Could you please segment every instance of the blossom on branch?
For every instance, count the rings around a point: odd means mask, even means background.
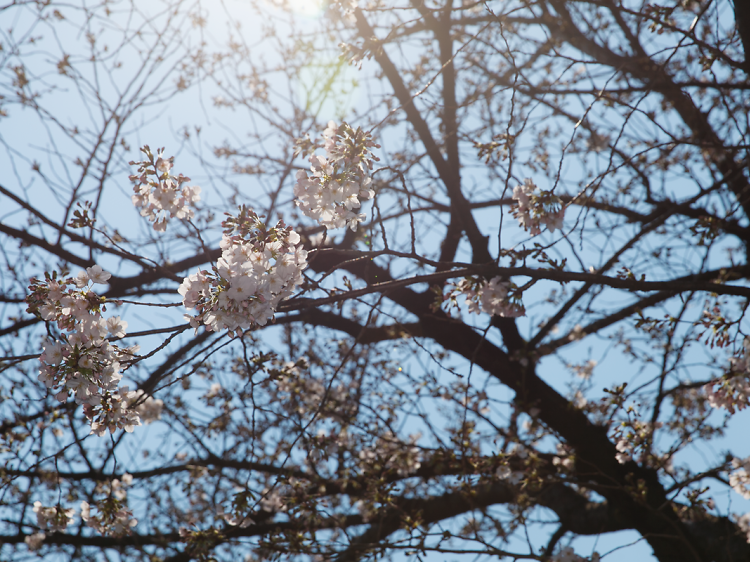
[[[730,485],[735,491],[746,499],[750,499],[750,457],[743,459],[737,458],[733,458],[731,463],[733,470],[729,477],[729,481]]]
[[[724,408],[731,414],[738,410],[742,410],[750,404],[750,338],[744,338],[742,353],[737,357],[730,357],[726,374],[719,379],[707,384],[703,388],[710,406],[717,409]]]
[[[203,270],[186,277],[178,290],[187,309],[197,311],[197,316],[185,316],[196,329],[202,324],[210,331],[218,332],[225,329],[238,334],[243,330],[258,325],[263,326],[272,318],[280,301],[291,295],[295,287],[303,282],[302,272],[307,266],[307,252],[302,248],[299,235],[282,221],[269,229],[252,209],[242,206],[237,217],[231,216],[221,224],[226,228],[221,242],[222,254],[211,272]]]
[[[132,398],[128,402],[127,407],[137,413],[142,423],[146,425],[161,419],[161,414],[164,402],[160,399],[156,399],[151,396],[146,396],[143,390],[140,389],[132,394]]]
[[[183,185],[192,180],[180,174],[176,177],[169,174],[173,166],[174,157],[167,158],[163,157],[163,149],[159,150],[155,156],[147,145],[140,149],[147,156],[147,160],[136,162],[131,160],[130,165],[138,166],[137,174],[129,176],[130,180],[136,183],[133,189],[134,193],[131,198],[134,205],[140,209],[140,214],[153,223],[154,231],[165,231],[169,218],[188,219],[193,218],[194,212],[193,208],[200,199],[201,188],[197,186],[191,186]]]
[[[121,500],[113,496],[109,497],[97,504],[98,514],[91,514],[91,507],[89,503],[84,500],[81,504],[81,519],[90,527],[102,534],[108,535],[119,536],[130,534],[139,521],[132,517],[132,513]]]
[[[737,525],[742,532],[746,535],[747,542],[750,543],[750,512],[737,519]]]
[[[539,190],[532,180],[527,177],[522,185],[515,186],[512,197],[517,202],[517,206],[513,211],[513,215],[519,220],[519,224],[532,235],[535,236],[541,233],[541,225],[545,225],[552,232],[562,228],[565,211],[561,199],[549,191]]]
[[[467,303],[468,311],[478,314],[482,312],[503,317],[520,317],[525,315],[525,310],[519,296],[515,294],[515,286],[497,276],[488,281],[473,277],[463,279],[455,286],[455,292],[464,295]],[[449,293],[445,298],[456,297]]]
[[[89,283],[105,283],[111,276],[96,264],[74,277],[57,279],[57,272],[45,273],[44,281],[31,278],[30,293],[26,300],[29,313],[35,314],[47,322],[55,323],[61,334],[59,340],[46,342],[40,358],[41,365],[38,380],[54,391],[57,399],[64,403],[72,392],[76,403],[83,405],[83,412],[90,421],[92,433],[100,434],[122,428],[129,432],[140,423],[137,413],[127,409],[126,404],[132,393],[125,387],[119,388],[121,363],[133,359],[138,347],[123,349],[111,344],[107,338],[108,333],[116,337],[124,337],[127,323],[118,317],[103,319],[102,314],[106,308],[104,299],[95,293]]]
[[[295,202],[305,215],[317,221],[328,229],[334,229],[346,227],[356,230],[359,223],[365,219],[365,215],[353,211],[360,208],[361,200],[374,198],[370,174],[373,162],[378,160],[371,152],[371,148],[380,148],[372,139],[370,134],[358,128],[354,130],[346,122],[339,125],[331,121],[323,134],[324,140],[325,157],[311,153],[310,157],[312,176],[301,170],[297,173],[297,180],[294,190]],[[315,149],[317,145],[313,144],[311,148]]]
[[[46,533],[42,532],[39,532],[25,537],[24,541],[30,551],[35,551],[42,547],[41,546],[43,542],[46,537]]]
[[[51,532],[65,531],[68,526],[73,523],[74,509],[64,509],[59,505],[51,507],[44,507],[40,501],[35,501],[33,511],[37,517],[37,523],[40,529]]]

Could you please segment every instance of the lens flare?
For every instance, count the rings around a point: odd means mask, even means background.
[[[287,10],[295,14],[311,18],[316,18],[322,16],[325,11],[327,2],[324,0],[286,0]]]

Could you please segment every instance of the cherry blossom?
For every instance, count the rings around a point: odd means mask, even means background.
[[[58,401],[65,402],[72,392],[75,402],[83,406],[83,411],[91,423],[91,432],[99,435],[121,428],[131,432],[140,422],[137,413],[126,408],[125,402],[131,394],[126,387],[118,388],[122,363],[133,359],[137,347],[123,349],[111,344],[106,338],[109,333],[116,337],[124,337],[127,323],[118,317],[103,319],[102,314],[106,309],[105,300],[92,290],[93,283],[105,283],[111,276],[96,264],[74,277],[58,280],[56,272],[45,274],[44,282],[32,277],[27,311],[40,316],[44,321],[56,323],[61,333],[59,340],[46,342],[39,359],[41,363],[38,380],[54,393]]]
[[[92,283],[99,284],[106,284],[110,277],[111,279],[111,274],[107,272],[102,270],[101,266],[95,265],[86,269],[86,273],[88,278]]]
[[[284,512],[287,511],[288,507],[284,501],[284,498],[281,492],[276,489],[270,489],[266,487],[263,490],[261,494],[260,505],[261,509],[270,513]]]
[[[662,422],[645,422],[638,419],[629,419],[620,424],[617,428],[613,437],[616,442],[616,459],[620,464],[624,464],[629,461],[634,460],[639,463],[652,464],[653,456],[645,456],[649,448],[647,444],[652,441],[654,432],[663,426]]]
[[[35,551],[39,549],[43,543],[43,542],[46,537],[46,533],[42,532],[38,532],[25,537],[24,541],[30,551]]]
[[[361,449],[358,455],[360,463],[364,469],[369,470],[375,469],[394,470],[400,476],[404,477],[414,473],[421,465],[422,455],[416,444],[421,435],[417,434],[409,436],[409,445],[405,447],[401,440],[389,431],[377,440],[376,444],[372,447],[366,447]]]
[[[724,376],[717,380],[705,385],[703,388],[710,406],[714,408],[724,408],[732,415],[736,410],[742,410],[750,404],[750,338],[744,338],[741,355],[729,358],[729,365]]]
[[[620,464],[624,464],[632,459],[632,453],[635,448],[635,446],[629,437],[621,436],[618,440],[616,444],[616,450],[618,451],[616,455],[616,459]]]
[[[140,214],[153,223],[154,231],[165,231],[170,218],[187,219],[193,219],[195,204],[200,201],[201,187],[184,185],[192,180],[180,174],[176,177],[169,174],[173,166],[174,157],[167,158],[163,157],[163,149],[159,150],[155,156],[147,145],[140,149],[146,155],[147,159],[142,161],[130,161],[129,165],[138,166],[137,174],[132,175],[128,178],[136,184],[133,189],[134,193],[131,198],[133,205],[140,209]]]
[[[44,507],[40,501],[35,501],[33,511],[37,517],[37,523],[40,529],[51,532],[65,531],[68,526],[73,523],[74,509],[64,509],[59,505],[51,507]]]
[[[161,414],[163,406],[163,401],[152,396],[146,396],[143,390],[138,389],[132,396],[127,406],[127,408],[136,412],[144,426],[161,419]]]
[[[255,211],[242,206],[237,217],[230,216],[222,225],[226,228],[221,242],[222,254],[212,272],[200,271],[185,278],[178,290],[187,309],[198,311],[196,316],[186,316],[195,329],[202,324],[209,330],[217,332],[224,329],[237,333],[256,325],[263,326],[272,318],[280,301],[291,295],[295,287],[303,283],[302,272],[307,266],[307,252],[301,247],[299,235],[281,221],[268,230]]]
[[[464,278],[456,286],[456,293],[465,295],[468,311],[478,314],[482,312],[503,317],[518,317],[526,315],[522,302],[515,295],[508,296],[512,285],[498,276],[497,276],[488,281],[478,278]],[[446,298],[450,298],[449,294]]]
[[[597,361],[593,360],[588,360],[585,364],[577,365],[572,365],[570,366],[577,376],[583,379],[587,380],[591,378],[594,369],[597,365]]]
[[[730,485],[735,491],[746,499],[750,499],[750,457],[744,459],[734,458],[731,463],[733,470],[729,477],[729,481]]]
[[[746,534],[747,542],[750,543],[750,512],[737,519],[737,525],[741,531]]]
[[[226,521],[229,525],[233,526],[237,526],[241,528],[246,528],[250,526],[256,524],[254,520],[246,516],[236,515],[238,514],[224,512],[222,506],[219,506],[219,511],[218,509],[217,515]]]
[[[517,206],[513,211],[513,215],[519,220],[519,224],[532,235],[535,236],[541,233],[541,225],[545,225],[551,233],[562,228],[565,210],[561,200],[551,192],[538,189],[531,179],[527,178],[522,185],[515,186],[512,197],[517,202]]]
[[[297,182],[294,189],[295,203],[305,215],[317,221],[328,229],[334,229],[346,227],[356,230],[359,223],[365,219],[365,215],[354,211],[361,206],[361,201],[375,197],[370,174],[373,164],[378,159],[371,153],[371,149],[380,147],[371,140],[370,134],[359,129],[354,130],[346,123],[338,125],[331,120],[323,133],[325,157],[311,153],[309,157],[312,175],[308,176],[302,169],[297,174]],[[318,146],[310,144],[311,152]]]
[[[81,519],[90,527],[102,534],[108,535],[119,536],[129,534],[137,524],[137,519],[132,517],[132,513],[120,500],[113,496],[102,501],[97,505],[98,513],[92,516],[91,507],[89,503],[84,500],[81,504]]]
[[[357,0],[338,0],[330,2],[329,10],[333,13],[338,15],[343,21],[349,24],[354,24],[356,21],[355,11],[358,6]]]

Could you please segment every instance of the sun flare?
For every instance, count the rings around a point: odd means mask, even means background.
[[[295,14],[313,18],[320,17],[325,12],[326,4],[327,4],[326,0],[287,0],[288,10]]]

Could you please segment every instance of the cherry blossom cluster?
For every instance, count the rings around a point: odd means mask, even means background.
[[[742,532],[746,534],[746,539],[749,544],[750,542],[750,512],[737,519],[737,526]]]
[[[45,280],[31,278],[30,293],[26,300],[29,306],[27,311],[40,317],[45,321],[56,324],[61,333],[59,340],[46,342],[40,358],[41,365],[39,379],[50,389],[54,389],[58,400],[64,403],[72,392],[76,403],[83,405],[83,412],[90,421],[92,433],[103,435],[108,428],[111,433],[120,427],[131,433],[140,422],[138,415],[126,407],[127,402],[133,400],[135,394],[126,387],[119,388],[121,362],[133,360],[138,346],[124,349],[110,343],[106,335],[119,338],[124,336],[127,323],[118,316],[105,319],[101,313],[106,311],[105,300],[93,290],[93,284],[106,284],[111,275],[96,265],[80,272],[75,278],[58,278],[56,272],[45,274]]]
[[[287,503],[292,495],[294,486],[300,483],[293,477],[288,480],[287,484],[278,484],[271,488],[266,487],[262,490],[258,504],[261,510],[273,514],[286,512],[289,509]],[[217,516],[221,518],[230,525],[246,528],[256,523],[248,514],[252,506],[249,495],[242,493],[238,493],[234,498],[230,507],[230,511],[225,511],[224,507],[220,505],[217,511]]]
[[[532,235],[535,236],[541,233],[541,225],[545,225],[552,232],[562,228],[565,210],[560,198],[549,191],[539,190],[532,180],[527,177],[522,185],[514,187],[512,198],[519,204],[513,210],[513,215],[519,220],[519,224]]]
[[[733,470],[729,477],[729,481],[730,485],[735,491],[746,499],[750,499],[750,457],[744,459],[734,458],[731,463]]]
[[[514,293],[509,296],[513,285],[498,276],[488,281],[477,277],[463,278],[456,286],[456,292],[465,296],[467,304],[468,311],[478,314],[482,312],[503,317],[519,317],[525,315],[525,310],[519,298]],[[444,298],[451,298],[451,293]]]
[[[703,387],[710,406],[714,408],[723,408],[734,414],[735,410],[742,410],[750,404],[750,338],[745,338],[741,355],[729,358],[729,367],[726,374],[718,380],[710,383]]]
[[[143,390],[139,389],[132,394],[126,405],[127,408],[137,413],[142,423],[146,425],[161,419],[161,414],[163,406],[163,401],[146,395]]]
[[[74,509],[64,509],[60,505],[48,507],[43,506],[40,501],[34,502],[33,512],[36,513],[37,520],[37,524],[41,531],[25,537],[24,541],[29,549],[33,551],[39,549],[46,537],[46,532],[63,532],[74,522]]]
[[[35,551],[42,547],[41,546],[46,537],[46,533],[39,531],[41,532],[34,533],[25,537],[24,541],[30,551]]]
[[[365,215],[353,211],[360,208],[361,201],[375,197],[370,174],[374,161],[378,160],[371,152],[371,148],[380,148],[372,139],[370,134],[358,127],[355,131],[346,123],[338,125],[331,120],[323,134],[326,157],[312,153],[309,158],[312,176],[301,170],[297,173],[297,181],[294,189],[295,203],[305,215],[317,221],[328,229],[349,228],[356,230],[359,223],[365,219]]]
[[[74,509],[64,509],[59,505],[45,508],[39,500],[34,503],[33,511],[37,517],[37,523],[40,529],[51,532],[65,531],[69,525],[73,523]]]
[[[413,473],[421,467],[422,454],[416,444],[421,435],[416,434],[410,436],[410,445],[406,446],[390,431],[377,440],[375,446],[362,448],[358,455],[361,466],[366,470],[380,469],[389,470],[395,470],[399,476],[405,477]]]
[[[125,506],[123,502],[126,497],[125,487],[132,481],[132,475],[125,474],[122,480],[113,480],[110,486],[110,497],[102,501],[98,506],[99,512],[95,517],[90,512],[91,507],[85,500],[81,504],[81,519],[89,526],[103,534],[108,534],[117,536],[129,533],[133,527],[137,524],[137,520],[132,518],[132,513]],[[59,505],[51,507],[44,507],[40,501],[35,501],[33,509],[37,516],[37,522],[41,531],[25,537],[25,542],[30,550],[38,550],[46,537],[46,532],[63,532],[73,523],[75,510],[63,508]]]
[[[598,365],[597,361],[593,360],[589,360],[583,364],[578,364],[568,365],[578,377],[587,380],[591,378],[594,368]]]
[[[132,513],[126,504],[127,496],[127,489],[132,484],[133,478],[132,474],[124,473],[120,479],[114,479],[108,482],[102,482],[97,485],[96,492],[106,494],[106,498],[96,503],[97,514],[92,515],[91,510],[92,506],[84,500],[81,504],[81,518],[87,525],[101,534],[119,536],[130,533],[137,523],[137,519],[132,518]]]
[[[94,514],[91,513],[91,506],[85,500],[81,504],[81,519],[90,527],[94,529],[101,534],[107,535],[120,536],[130,533],[137,524],[137,519],[133,518],[131,510],[127,508],[123,501],[113,495],[98,503],[97,508],[98,513]]]
[[[624,464],[629,461],[634,459],[640,463],[649,462],[644,456],[647,448],[645,446],[652,438],[654,431],[662,427],[662,422],[657,422],[653,424],[650,422],[642,422],[636,419],[625,422],[619,427],[614,436],[617,440],[616,445],[616,459],[620,464]],[[639,453],[637,459],[635,452]]]
[[[191,219],[194,215],[193,207],[200,199],[201,188],[197,186],[189,186],[185,185],[191,179],[180,174],[176,177],[169,174],[173,166],[174,157],[164,158],[162,149],[153,154],[147,144],[140,150],[147,156],[146,160],[128,163],[133,166],[138,166],[137,173],[128,177],[136,184],[133,188],[134,194],[131,198],[134,205],[140,209],[140,214],[153,223],[154,231],[165,231],[170,218]]]
[[[556,446],[557,455],[553,459],[553,465],[561,467],[567,470],[572,470],[575,466],[575,458],[573,449],[566,444],[558,443]]]
[[[299,235],[281,220],[273,228],[267,228],[259,216],[251,209],[241,205],[237,218],[231,215],[221,224],[225,229],[221,244],[222,254],[211,272],[203,270],[186,277],[178,290],[187,309],[198,311],[195,316],[185,316],[194,328],[205,325],[207,330],[216,332],[226,329],[232,334],[257,325],[263,326],[273,317],[276,309],[281,300],[291,295],[295,287],[303,282],[302,272],[307,266],[307,252],[302,248]]]
[[[241,492],[236,494],[232,502],[229,513],[225,511],[223,505],[218,505],[217,516],[225,520],[230,526],[238,526],[245,529],[256,522],[245,514],[250,509],[250,496],[246,493]]]
[[[347,23],[352,24],[356,23],[355,11],[358,6],[357,0],[335,0],[330,3],[328,9],[333,13],[338,15],[341,19]]]

